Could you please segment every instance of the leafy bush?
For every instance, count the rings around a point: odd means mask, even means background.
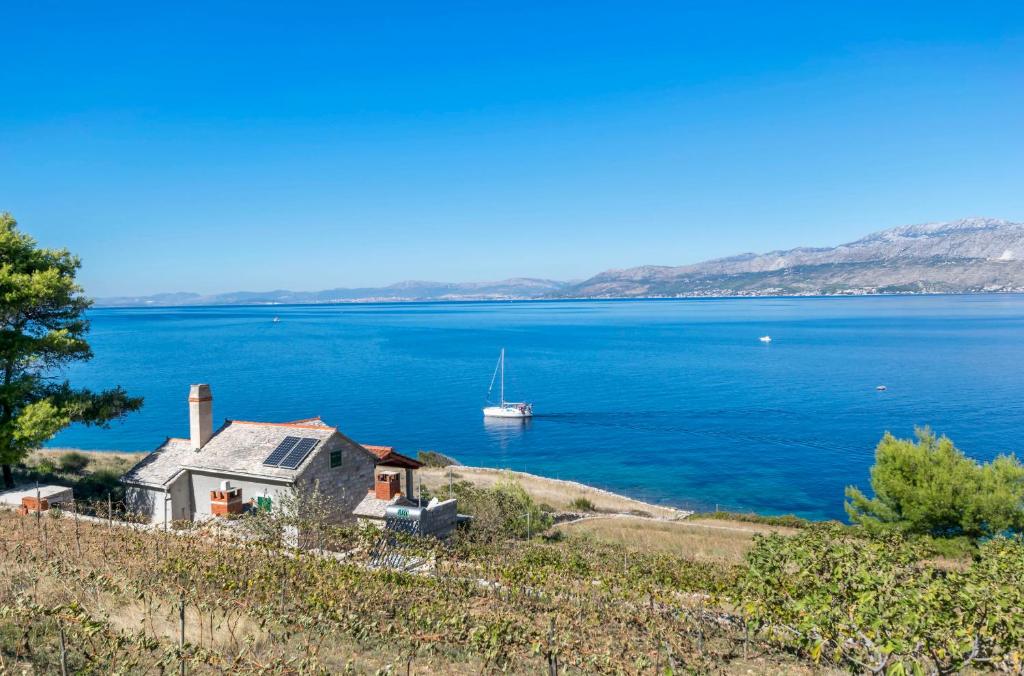
[[[779,515],[764,515],[751,512],[712,511],[714,512],[700,512],[693,514],[690,518],[699,519],[701,518],[727,520],[776,526],[796,528],[805,528],[816,522],[791,514]]]
[[[975,541],[1003,533],[1024,531],[1024,466],[1013,456],[1000,456],[990,463],[982,464],[964,456],[947,437],[937,438],[928,428],[916,430],[917,442],[897,439],[887,432],[876,449],[875,464],[871,469],[871,484],[874,496],[871,500],[855,487],[847,487],[845,508],[851,520],[872,530],[893,529],[906,533],[944,537],[963,536]]]
[[[575,499],[571,502],[569,504],[570,509],[589,512],[596,511],[596,506],[587,498],[580,496]]]
[[[124,486],[120,481],[121,473],[113,469],[103,468],[84,476],[76,482],[73,482],[75,497],[82,500],[101,499],[105,500],[109,494],[114,502],[121,502],[124,498]]]
[[[831,662],[857,670],[892,673],[955,672],[974,664],[1019,671],[1024,634],[1024,543],[1019,539],[996,538],[980,546],[979,559],[965,571],[944,571],[921,562],[924,550],[896,533],[867,536],[833,526],[814,526],[788,538],[777,535],[759,537],[748,557],[749,566],[739,593],[746,624],[778,644],[795,648],[815,661]]]
[[[468,481],[458,481],[453,484],[454,497],[458,499],[459,511],[474,517],[467,536],[474,540],[485,542],[514,538],[526,538],[527,534],[536,535],[549,528],[553,522],[551,515],[542,509],[523,488],[520,484],[511,479],[506,479],[490,488],[476,486]]]
[[[54,475],[57,470],[57,465],[49,458],[43,458],[39,459],[31,469],[37,474],[46,477]]]
[[[970,559],[976,556],[978,552],[978,547],[976,542],[964,536],[956,537],[935,537],[924,535],[920,536],[909,536],[908,539],[914,542],[929,556],[953,559]]]
[[[70,451],[62,454],[59,458],[59,467],[61,471],[69,473],[79,474],[84,471],[90,463],[89,457],[82,453],[74,451]]]
[[[454,465],[459,465],[458,461],[437,451],[425,450],[420,450],[417,455],[417,460],[426,467],[442,468]]]

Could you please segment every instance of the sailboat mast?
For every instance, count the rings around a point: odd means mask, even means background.
[[[503,407],[505,403],[504,396],[504,373],[505,355],[505,351],[502,347],[501,354],[501,383],[500,398],[501,404]]]

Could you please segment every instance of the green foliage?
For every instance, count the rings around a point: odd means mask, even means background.
[[[417,460],[426,467],[441,468],[460,464],[456,460],[437,451],[425,450],[420,450],[417,455]]]
[[[58,460],[61,471],[76,474],[80,474],[87,468],[90,463],[89,457],[82,453],[74,451],[70,451],[60,455]]]
[[[240,521],[240,527],[248,536],[258,541],[279,545],[283,543],[309,548],[323,549],[333,529],[331,524],[334,520],[335,507],[330,495],[319,490],[317,483],[307,487],[293,487],[276,495],[272,510],[256,509],[250,510]]]
[[[950,537],[934,537],[927,535],[910,535],[907,539],[917,544],[928,556],[952,559],[970,560],[978,553],[977,543],[966,536]]]
[[[124,498],[125,488],[120,479],[122,472],[108,468],[101,468],[83,476],[77,481],[71,482],[76,497],[85,500],[105,500],[109,495],[114,502],[121,502]]]
[[[980,464],[967,457],[946,437],[938,438],[926,428],[917,430],[917,441],[899,440],[887,432],[876,449],[876,461],[871,470],[871,482],[874,498],[869,499],[858,489],[848,486],[846,510],[852,521],[872,530],[895,529],[905,533],[945,537],[963,536],[974,540],[1002,533],[1024,531],[1024,468],[1014,456],[1001,456],[989,464]]]
[[[589,512],[596,511],[596,506],[587,498],[580,496],[575,499],[571,502],[569,504],[570,509]]]
[[[1024,651],[1024,543],[1019,539],[996,538],[980,546],[979,559],[965,571],[944,571],[922,562],[923,549],[896,533],[865,537],[832,525],[811,527],[788,539],[777,535],[760,537],[748,557],[749,566],[739,592],[746,624],[778,644],[794,647],[815,661],[833,662],[859,670],[892,673],[931,671],[948,674],[982,662],[1010,670],[1020,670]]]
[[[517,481],[508,478],[489,488],[477,486],[468,481],[458,481],[453,484],[453,496],[458,499],[459,511],[474,517],[466,536],[479,541],[498,541],[510,538],[526,538],[528,533],[532,536],[547,530],[553,523],[552,515],[542,509]]]
[[[41,475],[40,478],[48,478],[54,475],[58,469],[56,465],[50,458],[42,458],[33,466],[34,473]]]
[[[804,528],[813,524],[814,522],[792,514],[776,515],[764,515],[751,512],[732,512],[718,510],[720,511],[694,513],[690,518],[697,519],[717,519],[795,528]]]
[[[101,425],[141,407],[142,399],[130,397],[120,388],[97,393],[82,389],[76,390],[67,383],[55,379],[55,375],[72,363],[90,359],[92,354],[86,338],[89,326],[84,314],[90,303],[75,280],[80,261],[68,251],[40,248],[31,237],[18,231],[16,221],[5,212],[0,217],[0,463],[3,467],[5,485],[13,484],[11,467],[72,422]]]

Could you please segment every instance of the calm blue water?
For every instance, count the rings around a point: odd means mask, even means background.
[[[358,441],[396,446],[404,452],[435,448],[468,464],[505,467],[585,482],[652,501],[679,505],[796,513],[810,517],[841,517],[844,485],[867,485],[874,446],[885,430],[909,437],[915,425],[930,424],[976,458],[988,459],[1000,452],[1018,451],[1024,402],[1024,296],[1001,296],[355,305],[95,310],[91,314],[95,359],[68,374],[76,384],[97,387],[119,384],[147,399],[144,410],[107,430],[71,427],[50,445],[127,450],[152,449],[167,436],[188,436],[186,396],[190,382],[209,382],[214,390],[214,419],[290,420],[319,414]],[[533,400],[538,415],[530,424],[483,421],[480,411],[500,347],[508,348],[508,397]],[[766,333],[775,339],[769,346],[756,339]]]

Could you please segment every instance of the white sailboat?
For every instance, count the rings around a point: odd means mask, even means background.
[[[533,417],[532,403],[522,402],[507,402],[504,398],[504,374],[505,350],[502,349],[488,392],[488,398],[493,388],[494,382],[500,373],[500,403],[496,406],[488,406],[483,409],[484,417],[509,418],[523,419]]]

